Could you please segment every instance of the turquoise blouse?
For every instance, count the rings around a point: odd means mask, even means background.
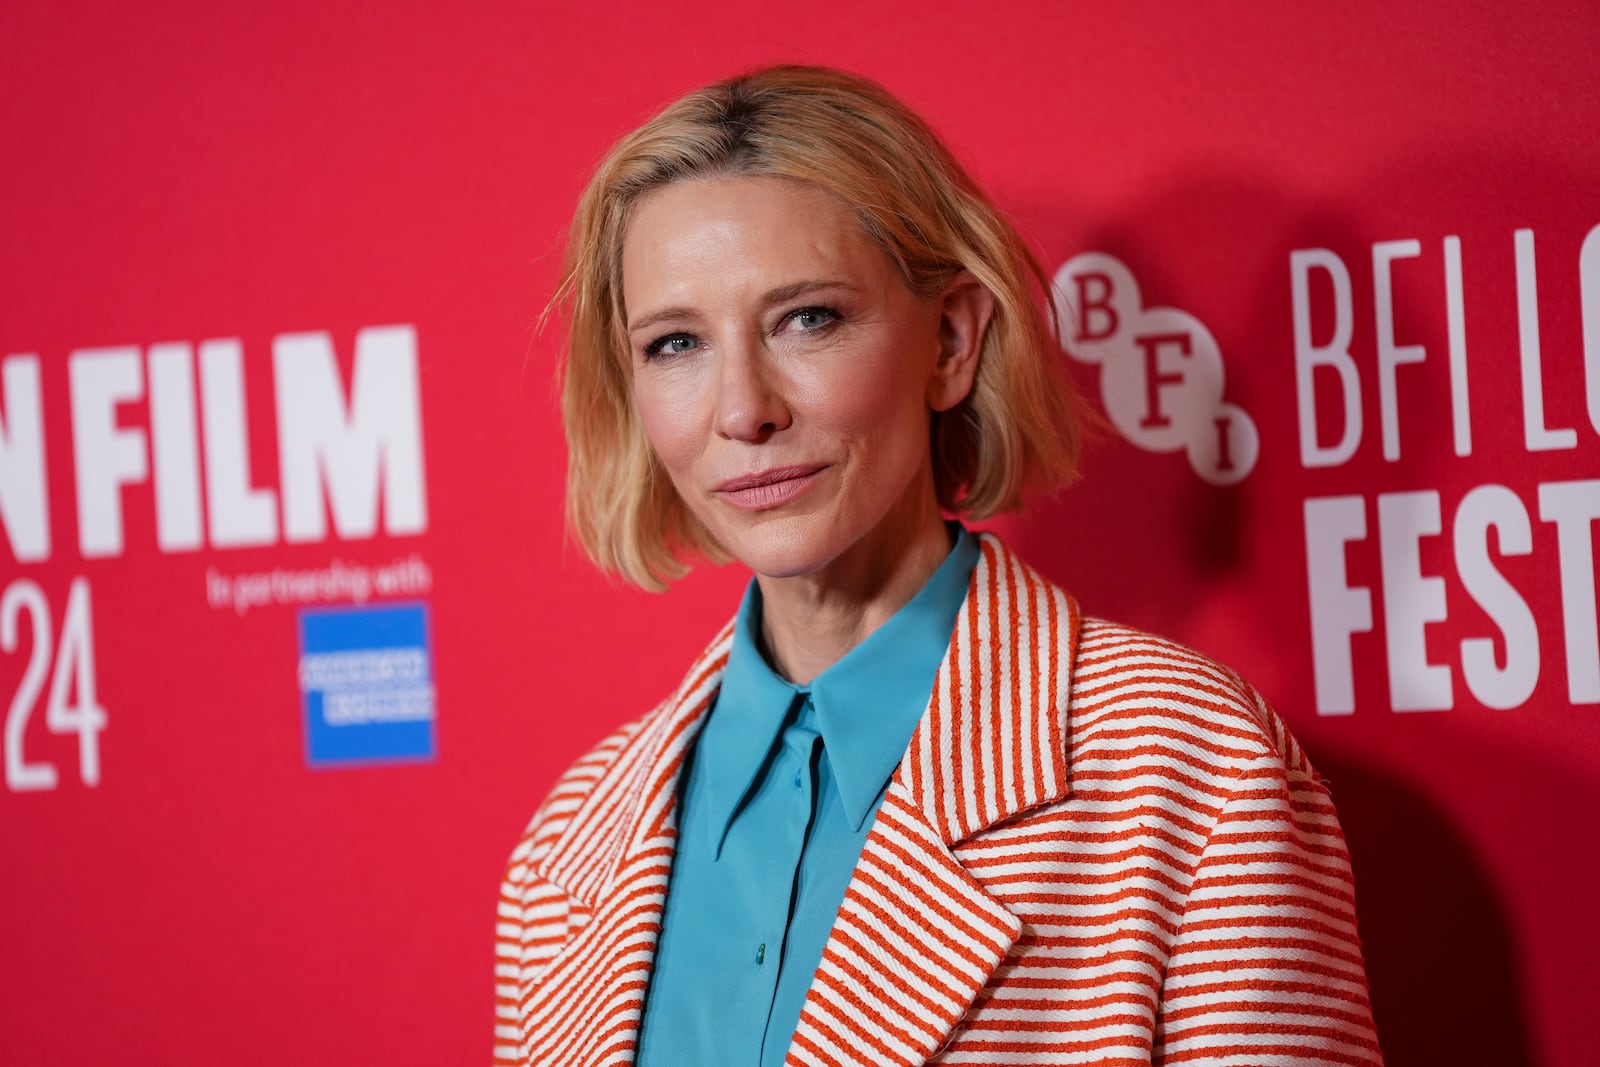
[[[645,1067],[699,1064],[782,1064],[807,992],[874,815],[925,708],[979,554],[976,539],[951,522],[956,541],[950,553],[917,595],[850,652],[803,687],[776,676],[758,649],[762,596],[753,579],[742,600],[722,688],[680,779],[678,841],[636,1061]]]

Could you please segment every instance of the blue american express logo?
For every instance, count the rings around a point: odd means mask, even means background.
[[[298,612],[300,655],[298,673],[303,706],[307,763],[313,767],[433,760],[436,756],[436,710],[427,604],[409,603],[377,607],[308,609]]]

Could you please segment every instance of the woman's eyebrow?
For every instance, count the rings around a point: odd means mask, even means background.
[[[663,321],[678,320],[693,317],[694,313],[690,308],[679,306],[674,306],[655,311],[625,325],[626,331],[630,333],[647,328]]]
[[[859,292],[861,287],[844,280],[817,279],[798,282],[770,290],[762,296],[763,307],[787,302],[817,291],[833,290]],[[625,328],[628,333],[636,332],[666,321],[687,319],[695,316],[694,309],[682,306],[672,306],[648,313],[635,321],[627,323]]]
[[[813,292],[824,290],[845,290],[853,292],[860,292],[859,286],[845,280],[809,280],[795,283],[768,291],[763,298],[766,305],[783,303]]]

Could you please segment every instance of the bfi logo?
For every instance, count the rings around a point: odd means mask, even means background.
[[[1260,440],[1255,423],[1241,407],[1223,400],[1225,369],[1217,343],[1202,322],[1183,310],[1164,307],[1145,307],[1137,282],[1123,262],[1106,253],[1090,252],[1072,257],[1056,273],[1053,286],[1064,351],[1074,359],[1099,366],[1102,405],[1113,423],[1124,436],[1145,451],[1161,453],[1183,450],[1197,476],[1218,487],[1236,484],[1250,474],[1259,458]]]

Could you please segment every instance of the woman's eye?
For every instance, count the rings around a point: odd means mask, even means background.
[[[820,307],[806,307],[790,312],[786,319],[795,327],[804,332],[814,331],[830,325],[841,318],[839,314],[830,308]]]
[[[646,346],[643,353],[647,359],[665,356],[680,355],[693,350],[697,342],[695,338],[691,335],[680,333],[666,335],[657,339]]]

